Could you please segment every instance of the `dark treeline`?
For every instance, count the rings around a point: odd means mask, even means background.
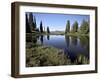
[[[72,26],[70,26],[70,21],[68,19],[66,26],[65,33],[77,33],[75,32],[82,34],[88,34],[89,32],[89,22],[84,20],[82,22],[80,26],[79,25],[77,21],[74,22]]]
[[[41,19],[40,24],[37,29],[36,17],[32,15],[34,14],[30,12],[31,13],[26,14],[26,33],[38,32],[41,33],[48,33],[49,34],[50,33],[50,29],[48,25],[46,30],[45,31],[45,26],[44,28],[43,23]],[[65,34],[69,33],[73,33],[74,35],[74,33],[83,34],[88,34],[89,32],[89,21],[83,20],[80,26],[79,25],[77,21],[75,21],[71,27],[70,22],[71,21],[67,20],[65,31]]]
[[[45,27],[43,27],[43,24],[41,20],[39,28],[37,28],[36,17],[34,16],[33,15],[30,11],[30,13],[25,15],[26,19],[26,33],[30,33],[35,32],[45,33],[46,31],[45,32]],[[47,29],[47,33],[50,33],[50,30],[48,26]],[[43,28],[44,28],[44,29],[43,30]]]

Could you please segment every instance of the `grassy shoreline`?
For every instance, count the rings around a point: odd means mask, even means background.
[[[89,36],[89,32],[88,34],[84,34],[74,33],[62,33],[64,32],[60,33],[42,33],[38,32],[36,33],[26,33],[26,35],[30,35],[28,34],[35,35],[60,35],[73,36]]]
[[[35,66],[33,67],[38,66],[51,66],[66,65],[73,65],[84,64],[88,64],[89,62],[89,60],[83,55],[81,55],[79,54],[74,62],[72,64],[71,60],[68,55],[66,55],[62,49],[60,49],[50,46],[44,46],[38,45],[37,47],[31,48],[27,48],[26,51],[26,67],[31,67]]]
[[[39,66],[55,66],[59,65],[70,64],[71,62],[70,61],[65,55],[63,50],[55,48],[56,47],[46,46],[39,46],[34,48],[28,49],[26,49],[26,67]]]
[[[89,36],[89,34],[85,34],[73,33],[68,33],[64,35],[73,36]]]

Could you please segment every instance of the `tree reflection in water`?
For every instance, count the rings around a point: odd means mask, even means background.
[[[87,36],[80,36],[79,39],[80,39],[80,43],[82,47],[86,47],[86,49],[89,45],[89,37]]]
[[[76,46],[77,44],[77,36],[72,36],[71,38],[72,44]]]
[[[69,46],[70,42],[70,37],[66,35],[65,34],[65,39],[67,47]]]
[[[50,38],[50,35],[47,35],[47,40],[51,39]]]
[[[41,35],[40,38],[41,43],[43,46],[43,35]]]

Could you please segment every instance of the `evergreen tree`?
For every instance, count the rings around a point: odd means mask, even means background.
[[[40,23],[40,32],[43,33],[43,29],[42,20]]]
[[[31,30],[31,31],[35,31],[36,29],[36,19],[34,15],[33,17],[33,15],[30,11],[29,16],[29,23]]]
[[[26,33],[31,33],[31,31],[28,21],[28,17],[26,13],[25,17],[26,15]]]
[[[72,32],[77,32],[78,30],[78,23],[79,22],[75,21],[72,28]]]
[[[33,15],[30,11],[29,16],[29,24],[32,32],[33,28],[33,24],[34,26],[33,21]]]
[[[80,33],[86,34],[89,33],[89,22],[84,20],[83,21],[80,27]]]
[[[65,32],[66,33],[70,32],[70,21],[68,19],[67,22]]]
[[[34,24],[33,29],[35,30],[37,26],[36,21],[36,19],[34,15],[33,24]]]
[[[49,27],[47,27],[47,33],[50,33]]]

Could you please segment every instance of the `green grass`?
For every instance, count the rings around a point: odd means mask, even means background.
[[[75,32],[77,33],[67,33],[64,35],[73,36],[89,36],[89,34],[83,34],[79,33]]]
[[[26,67],[41,66],[51,66],[66,65],[71,65],[84,64],[88,64],[89,62],[89,60],[83,55],[78,55],[75,61],[72,63],[68,56],[63,53],[65,52],[61,49],[58,49],[54,47],[49,46],[45,46],[39,45],[34,48],[27,48],[26,51]]]
[[[84,34],[76,32],[75,33],[69,32],[71,33],[66,33],[63,31],[53,31],[49,33],[44,32],[42,33],[38,32],[28,33],[25,35],[30,35],[28,34],[35,35],[62,35],[75,36],[89,36],[89,32],[88,34]]]
[[[66,58],[64,53],[63,50],[48,46],[39,46],[34,48],[28,49],[26,49],[26,65],[27,67],[36,66],[51,66],[62,65],[70,63],[69,60],[67,62],[67,58]]]

